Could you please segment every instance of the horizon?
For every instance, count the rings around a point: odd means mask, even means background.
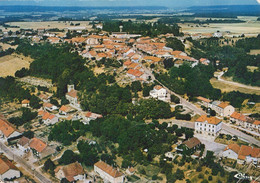
[[[195,0],[191,2],[190,0],[182,0],[184,1],[180,2],[177,0],[162,0],[164,1],[158,0],[129,0],[125,1],[119,0],[67,0],[54,0],[56,1],[50,0],[18,0],[14,1],[8,0],[2,0],[0,3],[1,6],[43,6],[66,7],[121,7],[154,6],[172,8],[176,7],[177,9],[178,7],[185,8],[195,6],[216,6],[239,5],[259,5],[256,0],[221,0],[217,1],[213,0]]]

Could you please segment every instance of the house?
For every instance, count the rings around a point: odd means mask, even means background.
[[[37,97],[41,98],[39,99],[46,103],[49,102],[50,102],[50,97],[48,95],[44,94],[41,94]]]
[[[143,72],[136,69],[130,69],[127,71],[127,75],[133,79],[142,78],[142,79],[146,79],[146,78]]]
[[[154,86],[153,90],[150,91],[150,96],[153,98],[155,98],[159,100],[166,101],[167,97],[167,90],[161,86],[159,85],[155,85],[157,86]]]
[[[232,159],[236,159],[236,160],[238,159],[238,155],[240,150],[240,146],[237,144],[230,144],[224,149],[224,153],[223,151],[222,156],[228,158]]]
[[[22,138],[21,137],[17,143],[18,149],[23,152],[25,152],[29,151],[29,143],[30,139],[24,136]]]
[[[38,157],[39,157],[42,152],[47,148],[47,144],[41,140],[37,138],[34,137],[31,141],[30,140],[29,146],[33,153]]]
[[[177,151],[178,151],[184,154],[190,154],[188,155],[192,154],[200,147],[201,143],[199,139],[195,137],[193,137],[185,141],[177,147]]]
[[[203,97],[199,96],[198,98],[197,96],[197,99],[201,105],[202,105],[208,108],[211,101],[212,100],[207,99]]]
[[[222,128],[222,123],[221,119],[219,119],[215,117],[210,117],[206,115],[202,115],[196,120],[195,125],[195,133],[200,134],[202,134],[208,136],[216,137],[219,133]]]
[[[8,120],[2,119],[0,117],[0,138],[2,138],[6,141],[10,140],[8,139],[16,138],[20,137],[22,135],[12,124],[7,121]]]
[[[74,85],[68,85],[67,88],[68,94],[67,92],[65,96],[68,101],[69,99],[70,104],[74,107],[76,108],[80,108],[80,104],[78,100],[78,91],[74,89]]]
[[[233,112],[230,116],[230,120],[231,122],[235,122],[236,124],[240,126],[244,126],[244,124],[247,120],[247,117],[244,115],[235,111],[236,112]]]
[[[144,61],[153,63],[157,63],[161,61],[161,58],[156,57],[152,56],[147,56],[143,58]]]
[[[84,180],[85,178],[85,172],[83,168],[80,163],[76,162],[65,166],[59,166],[53,171],[55,171],[55,175],[59,180],[63,180],[61,179],[65,178],[70,182],[75,182],[79,180]]]
[[[249,163],[253,162],[252,163],[256,165],[259,164],[260,160],[260,148],[252,147],[244,145],[240,146],[236,144],[229,144],[224,150],[224,151],[222,154],[223,157],[226,157],[232,159],[236,159],[239,164]]]
[[[128,167],[126,171],[127,174],[130,175],[134,175],[135,173],[135,169],[132,167]]]
[[[82,118],[82,122],[85,124],[89,124],[90,121],[93,120],[104,117],[102,115],[90,112],[85,112],[87,113],[83,113]]]
[[[62,115],[66,115],[71,111],[73,110],[68,106],[62,105],[59,110],[59,114]]]
[[[223,102],[215,101],[211,103],[210,108],[216,111],[216,113],[220,115],[221,116],[226,117],[230,116],[234,111],[235,113],[235,108],[227,102]]]
[[[19,178],[21,176],[20,172],[17,168],[10,160],[3,156],[0,156],[0,180],[3,181],[14,180],[12,179]]]
[[[100,161],[94,164],[94,171],[102,178],[104,182],[117,183],[123,183],[125,175],[117,170],[118,169],[115,169],[111,166],[102,161]]]
[[[218,31],[214,33],[213,36],[214,37],[215,37],[219,38],[223,36],[224,35],[220,32]]]
[[[27,108],[30,107],[30,101],[26,99],[25,99],[21,102],[22,106],[23,107]]]
[[[50,112],[45,112],[43,116],[42,117],[43,123],[46,125],[52,125],[58,122],[59,120],[57,116],[53,114],[48,113]]]
[[[58,107],[50,103],[43,103],[43,106],[44,110],[51,111],[57,110],[58,108]]]
[[[210,64],[210,60],[209,60],[205,58],[202,58],[199,60],[201,64],[208,65]]]
[[[61,42],[61,39],[57,37],[48,37],[47,40],[49,42],[52,44],[56,44]]]

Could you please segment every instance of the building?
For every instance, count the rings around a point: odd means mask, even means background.
[[[104,182],[117,183],[123,183],[125,175],[117,170],[118,169],[115,169],[111,166],[102,161],[100,161],[94,164],[94,171],[102,178]]]
[[[208,99],[200,96],[198,97],[197,98],[197,99],[199,103],[200,104],[208,108],[210,104],[211,100]]]
[[[240,146],[236,144],[229,144],[224,150],[224,151],[221,156],[232,159],[236,159],[239,164],[250,163],[254,163],[252,164],[258,165],[260,161],[260,148],[257,148],[244,145]]]
[[[260,121],[254,119],[237,112],[235,112],[231,114],[230,118],[230,122],[233,122],[237,124],[237,125],[247,129],[254,130],[258,132],[260,132]]]
[[[66,93],[66,99],[69,100],[69,101],[72,106],[76,108],[80,108],[80,104],[78,100],[78,92],[79,91],[75,90],[74,85],[68,85],[67,88],[68,93]]]
[[[185,141],[177,147],[177,151],[178,151],[184,154],[188,154],[190,155],[194,153],[201,145],[201,143],[199,139],[195,137],[193,137]]]
[[[63,180],[61,179],[65,178],[70,182],[75,182],[79,180],[84,180],[85,178],[85,172],[83,168],[80,163],[76,162],[65,166],[59,166],[53,171],[55,171],[55,175],[59,180]]]
[[[28,139],[28,138],[23,136],[22,139],[21,137],[17,143],[18,149],[23,152],[28,152],[30,148],[29,147],[29,143],[30,139]]]
[[[153,90],[150,91],[150,96],[153,98],[155,98],[159,100],[166,101],[167,99],[167,90],[161,86],[159,85],[155,85],[157,86],[154,86]]]
[[[50,103],[43,103],[43,106],[44,110],[51,111],[57,110],[58,108],[58,107]]]
[[[209,136],[216,137],[219,133],[222,128],[222,123],[221,119],[219,119],[215,117],[209,117],[206,115],[202,115],[196,120],[195,125],[195,133],[204,135]]]
[[[29,143],[29,146],[34,155],[39,158],[44,158],[56,152],[55,151],[55,150],[49,147],[46,143],[39,139],[35,137],[31,139]]]
[[[30,106],[30,101],[26,99],[25,99],[21,102],[22,106],[22,107],[29,108]]]
[[[20,176],[20,172],[14,164],[9,160],[5,157],[4,156],[0,156],[0,180],[3,181],[14,180],[12,179],[19,178]]]
[[[62,105],[59,110],[59,114],[61,115],[65,115],[65,116],[70,112],[73,110],[68,106]]]
[[[128,167],[126,171],[127,174],[130,175],[134,175],[135,173],[135,169],[132,167]]]
[[[44,110],[44,115],[42,117],[43,123],[46,125],[52,125],[58,122],[59,120],[59,119],[56,115],[52,114],[48,113],[50,112],[45,112]]]
[[[22,135],[12,124],[7,121],[8,120],[2,119],[0,117],[0,138],[2,138],[6,141],[13,138],[17,138],[21,136]]]
[[[231,114],[235,112],[235,108],[227,102],[225,102],[215,101],[210,104],[212,105],[209,105],[210,108],[216,111],[217,114],[221,116],[226,117],[230,116]]]
[[[82,118],[82,122],[85,124],[90,124],[88,123],[92,120],[95,120],[99,118],[100,118],[104,117],[102,115],[90,112],[85,112],[84,114],[83,112]]]

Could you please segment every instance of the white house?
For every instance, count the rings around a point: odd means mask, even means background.
[[[65,178],[70,182],[75,182],[79,180],[84,180],[85,178],[85,172],[82,166],[77,162],[64,166],[59,166],[53,171],[55,171],[55,175],[59,180],[63,180],[61,179]]]
[[[253,164],[258,165],[260,161],[260,148],[257,148],[244,145],[240,146],[236,144],[229,144],[225,149],[223,153],[222,154],[223,157],[227,157],[228,158],[237,160],[237,161],[239,164],[250,163],[252,162]]]
[[[202,115],[196,120],[195,125],[195,132],[198,134],[203,134],[203,135],[216,137],[219,133],[222,128],[222,123],[221,119],[219,119],[215,117],[209,117],[206,115]]]
[[[167,90],[161,86],[157,85],[153,88],[154,89],[150,91],[150,96],[153,98],[155,98],[159,100],[165,101],[167,98]]]
[[[198,103],[206,107],[209,107],[211,100],[208,99],[200,96],[198,98],[197,96],[198,102]]]
[[[43,103],[43,106],[44,110],[51,111],[57,110],[58,108],[58,107],[50,103]]]
[[[234,159],[238,159],[238,155],[240,150],[240,146],[237,144],[230,144],[224,149],[224,153],[223,151],[222,156],[227,158]]]
[[[14,126],[13,128],[13,125],[6,120],[2,119],[0,119],[0,138],[3,138],[6,142],[9,139],[18,137],[22,135]]]
[[[30,101],[26,99],[25,99],[21,102],[22,106],[23,107],[27,108],[30,107]]]
[[[219,32],[215,32],[213,35],[213,37],[215,37],[219,38],[223,36],[223,34],[222,33],[218,31]]]
[[[58,122],[59,120],[57,116],[53,114],[51,114],[47,112],[45,112],[45,113],[42,117],[42,119],[45,125],[52,125]]]
[[[83,112],[82,118],[82,122],[85,124],[90,124],[88,123],[92,120],[94,120],[98,118],[102,118],[103,116],[102,115],[90,112],[85,112],[84,114]]]
[[[102,161],[100,161],[94,164],[94,171],[102,178],[104,182],[117,183],[123,183],[125,175],[117,170],[118,169],[115,169],[111,166]]]
[[[59,114],[61,115],[65,115],[65,116],[71,111],[73,110],[68,106],[62,105],[60,109],[59,110]]]
[[[221,116],[226,117],[231,115],[231,114],[235,112],[235,108],[227,102],[213,101],[215,102],[213,102],[208,106],[212,109],[216,111],[216,113],[220,115]]]
[[[70,104],[74,107],[76,108],[80,108],[80,104],[78,100],[78,91],[74,89],[74,85],[68,85],[67,87],[68,93],[66,93],[66,99],[69,100]]]
[[[0,156],[0,179],[1,181],[5,181],[17,178],[21,177],[20,176],[20,172],[15,165],[5,157],[4,156]]]
[[[28,138],[23,136],[22,139],[21,137],[17,143],[18,149],[23,152],[28,152],[30,148],[29,147],[29,143],[30,139],[28,139]]]

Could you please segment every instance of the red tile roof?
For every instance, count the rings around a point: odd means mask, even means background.
[[[20,103],[25,104],[29,104],[31,102],[29,100],[25,99]]]
[[[197,100],[203,101],[207,103],[210,103],[212,101],[203,97],[200,96],[196,98],[199,99]]]
[[[193,137],[183,142],[183,144],[184,144],[190,149],[191,149],[199,145],[200,144],[201,144],[200,140],[195,137]]]
[[[5,135],[4,136],[8,137],[16,130],[12,125],[12,124],[5,120],[1,119],[0,120],[0,131],[3,131],[1,132]]]
[[[85,174],[85,172],[82,166],[77,162],[75,162],[63,167],[63,171],[66,178],[69,182],[75,181],[74,178],[74,176],[81,175]]]
[[[144,73],[138,70],[130,69],[127,71],[127,73],[132,75],[138,77],[142,76]]]
[[[69,96],[74,98],[78,98],[77,93],[79,91],[75,90],[72,90],[66,94],[69,95]]]
[[[209,124],[213,124],[216,125],[220,123],[221,121],[222,120],[215,117],[207,117],[207,115],[203,115],[201,116],[195,121],[200,122],[206,122],[206,120]]]
[[[7,171],[11,169],[18,170],[13,164],[11,161],[10,161],[5,157],[0,157],[0,175],[2,175],[7,172]]]
[[[230,117],[241,121],[245,121],[243,122],[247,121],[247,117],[244,115],[240,113],[236,112],[235,112],[233,113],[232,113]]]
[[[225,108],[230,105],[228,102],[222,102],[217,106],[224,109]]]
[[[30,141],[29,146],[30,148],[34,149],[38,152],[41,153],[47,146],[47,144],[41,140],[37,138],[34,138]]]
[[[115,178],[123,176],[123,173],[120,172],[115,169],[111,166],[102,161],[100,161],[96,163],[93,165],[99,168],[111,176]]]
[[[236,153],[238,154],[240,149],[240,146],[237,144],[230,144],[223,150],[225,151],[229,149],[230,149]]]

